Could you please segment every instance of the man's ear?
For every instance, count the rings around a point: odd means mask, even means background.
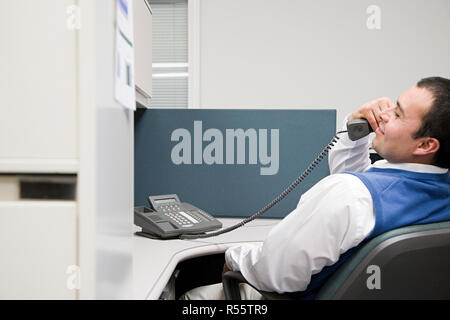
[[[420,138],[419,141],[418,145],[416,149],[413,153],[414,155],[418,155],[418,156],[430,154],[434,153],[438,151],[440,147],[440,143],[438,139],[434,138],[426,137],[422,138]]]

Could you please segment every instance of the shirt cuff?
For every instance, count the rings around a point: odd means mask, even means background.
[[[233,258],[233,250],[235,250],[239,248],[237,247],[233,247],[228,249],[225,251],[225,262],[230,270],[233,271],[240,271],[239,266],[239,265]]]

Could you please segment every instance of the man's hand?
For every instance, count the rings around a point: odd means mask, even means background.
[[[231,271],[228,267],[226,263],[225,263],[223,268],[222,275],[223,276],[226,272]]]
[[[378,129],[381,118],[381,114],[387,110],[395,108],[396,104],[388,97],[383,97],[385,98],[380,98],[366,103],[358,109],[353,112],[349,117],[348,120],[359,119],[365,119],[369,122],[374,132]]]

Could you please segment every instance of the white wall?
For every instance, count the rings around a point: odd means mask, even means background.
[[[296,108],[315,107],[336,108],[338,112],[338,127],[347,113],[369,100],[382,96],[388,96],[395,99],[404,91],[415,84],[421,78],[433,75],[450,76],[450,1],[445,0],[272,0],[201,0],[200,5],[200,98],[197,107],[241,107],[245,108],[262,107]],[[381,30],[368,30],[366,23],[369,16],[366,11],[369,5],[378,5],[381,10]]]
[[[96,172],[97,178],[96,191],[96,282],[95,295],[96,299],[129,299],[133,297],[132,266],[133,260],[132,251],[134,187],[133,178],[133,145],[134,119],[132,110],[126,109],[115,100],[114,96],[115,26],[115,1],[105,0],[95,0],[96,54],[95,58],[96,76],[95,84],[96,88]]]
[[[133,299],[133,284],[132,280],[133,264],[132,246],[133,232],[133,185],[133,132],[134,124],[133,111],[122,107],[114,98],[115,8],[116,2],[112,0],[78,0],[81,11],[81,27],[78,34],[78,63],[79,67],[78,78],[80,116],[80,171],[78,175],[79,223],[79,261],[81,272],[81,287],[79,293],[79,299]]]

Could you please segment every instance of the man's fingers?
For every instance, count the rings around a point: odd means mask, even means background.
[[[378,107],[373,109],[373,113],[377,122],[377,126],[379,126],[380,121],[382,121],[381,115],[388,109],[386,108],[388,108],[386,103],[381,103],[376,106]],[[376,130],[375,128],[374,131]]]
[[[373,108],[370,113],[366,116],[367,121],[368,121],[374,132],[378,129],[378,120],[379,122],[377,115],[374,111]]]
[[[396,104],[388,97],[376,99],[366,103],[357,110],[350,115],[349,120],[359,118],[363,118],[367,120],[374,131],[378,130],[379,124],[382,120],[382,114],[396,107]]]

